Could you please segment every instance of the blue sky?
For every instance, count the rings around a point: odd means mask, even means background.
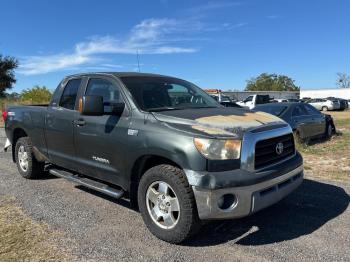
[[[285,74],[292,77],[301,88],[318,88],[335,87],[336,72],[350,73],[350,0],[248,0],[234,1],[222,0],[212,1],[176,0],[121,1],[93,0],[79,1],[57,0],[53,1],[37,0],[30,1],[3,0],[1,4],[1,18],[0,53],[17,57],[21,64],[16,72],[17,82],[13,91],[19,91],[37,84],[55,88],[60,80],[67,74],[90,71],[137,71],[136,51],[140,52],[140,66],[142,72],[152,72],[175,76],[189,80],[202,87],[228,89],[244,89],[247,79],[263,72]]]

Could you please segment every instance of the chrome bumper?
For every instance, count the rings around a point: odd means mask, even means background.
[[[238,218],[250,215],[277,202],[295,190],[303,181],[303,167],[302,165],[287,173],[270,180],[265,181],[254,185],[221,189],[211,190],[199,188],[195,186],[192,187],[194,192],[200,219],[204,220],[209,219],[223,219]],[[219,208],[218,203],[220,198],[227,193],[235,196],[235,201],[230,207],[224,210]]]

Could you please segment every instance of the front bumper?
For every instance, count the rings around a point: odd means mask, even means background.
[[[212,219],[225,219],[245,217],[277,202],[295,190],[303,181],[303,166],[302,165],[287,173],[266,181],[252,185],[217,189],[206,189],[194,186],[192,186],[195,196],[199,216],[201,220]],[[232,205],[225,209],[221,209],[218,204],[219,200],[222,196],[227,194],[236,197]]]
[[[11,143],[9,139],[7,137],[3,150],[5,153],[11,145]]]

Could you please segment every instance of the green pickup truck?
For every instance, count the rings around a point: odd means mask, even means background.
[[[130,199],[131,204],[138,207],[145,223],[151,232],[159,238],[172,243],[180,243],[195,233],[200,227],[202,220],[231,219],[247,216],[277,202],[297,188],[303,181],[303,163],[301,155],[296,151],[292,131],[289,125],[282,120],[267,113],[255,112],[241,108],[224,107],[195,85],[177,78],[152,74],[134,73],[88,73],[68,76],[58,86],[49,105],[9,107],[3,114],[7,139],[5,149],[12,147],[12,155],[22,176],[29,179],[40,177],[45,169],[53,175],[64,178],[116,198],[124,197]]]

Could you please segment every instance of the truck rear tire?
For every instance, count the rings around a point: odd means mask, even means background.
[[[28,179],[32,179],[37,178],[41,175],[43,174],[44,169],[44,165],[45,163],[37,161],[33,153],[32,144],[30,138],[26,137],[19,138],[15,146],[15,157],[18,170],[21,176]]]
[[[138,202],[140,211],[147,228],[157,237],[167,242],[177,244],[182,242],[195,233],[200,227],[200,222],[195,201],[194,194],[182,170],[176,167],[169,165],[160,165],[152,168],[145,172],[141,179],[138,189]]]

